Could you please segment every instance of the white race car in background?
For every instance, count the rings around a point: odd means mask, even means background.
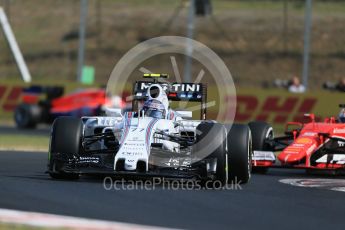
[[[251,146],[251,133],[248,125],[233,124],[231,129],[226,125],[206,120],[206,105],[207,89],[203,84],[181,83],[167,83],[159,82],[159,79],[168,76],[160,74],[145,74],[144,77],[155,79],[150,81],[139,81],[134,84],[134,97],[132,111],[123,113],[117,109],[108,109],[108,116],[84,117],[80,119],[71,117],[59,117],[53,122],[48,161],[48,172],[52,178],[63,179],[76,179],[85,174],[96,174],[120,176],[138,176],[178,178],[192,178],[204,181],[217,180],[223,185],[234,180],[245,183],[250,179],[252,151]],[[170,108],[170,101],[189,101],[201,103],[201,120],[192,120],[192,111],[175,111]],[[149,102],[153,111],[160,108],[165,109],[161,117],[148,113],[148,109],[139,109],[141,102]],[[207,151],[210,147],[211,151],[206,154],[199,154]]]

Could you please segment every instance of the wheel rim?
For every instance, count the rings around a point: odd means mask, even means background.
[[[16,120],[18,124],[23,125],[25,116],[25,111],[23,109],[19,109],[17,113],[15,113],[15,120]]]
[[[247,178],[251,178],[252,162],[251,163],[252,155],[252,136],[250,131],[249,133],[248,148],[247,147],[248,151],[248,173],[249,177]]]
[[[271,126],[267,131],[266,135],[266,139],[272,140],[273,138],[274,140],[274,136],[273,129]]]
[[[265,137],[266,140],[273,140],[274,138],[274,134],[273,129],[271,126],[267,131]],[[264,148],[268,147],[267,146],[267,143],[263,145]]]

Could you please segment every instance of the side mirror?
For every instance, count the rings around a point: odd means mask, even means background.
[[[192,117],[192,112],[190,111],[176,111],[176,113],[180,116],[185,119],[191,119]]]
[[[294,131],[295,132],[299,133],[300,131],[303,127],[303,123],[297,122],[288,122],[285,126],[285,132],[283,132],[287,135],[293,135]]]
[[[305,117],[310,119],[310,122],[315,122],[315,114],[311,113],[309,114],[304,114],[304,118]]]
[[[105,108],[105,112],[107,116],[114,117],[122,117],[122,109],[118,108]]]

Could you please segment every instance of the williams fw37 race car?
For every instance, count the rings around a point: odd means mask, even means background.
[[[344,174],[345,170],[345,129],[344,108],[342,110],[337,121],[334,117],[327,118],[322,122],[316,122],[314,114],[304,114],[309,121],[305,123],[293,122],[287,123],[284,136],[274,137],[273,130],[271,126],[264,122],[253,122],[249,123],[253,137],[253,148],[254,152],[252,164],[254,171],[264,173],[271,167],[306,169],[307,173],[318,174],[328,174],[333,175],[340,174]],[[276,158],[275,152],[279,152]],[[278,162],[275,161],[277,157]]]
[[[81,117],[81,119],[70,117],[59,117],[53,122],[48,160],[48,172],[52,178],[61,179],[76,179],[83,175],[94,174],[139,178],[144,177],[160,177],[176,179],[191,179],[203,182],[217,181],[223,186],[229,182],[246,183],[250,179],[252,154],[251,145],[251,133],[248,125],[235,124],[231,127],[206,119],[206,109],[207,87],[200,83],[165,83],[158,81],[169,76],[160,74],[145,74],[144,77],[151,80],[135,82],[133,90],[134,98],[131,112],[121,113],[120,109],[107,109],[108,116]],[[192,111],[175,111],[170,108],[170,101],[186,101],[200,103],[200,120],[192,120]]]

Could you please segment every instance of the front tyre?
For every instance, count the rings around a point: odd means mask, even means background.
[[[227,138],[228,157],[229,173],[229,180],[233,183],[247,183],[251,177],[252,155],[252,139],[250,130],[247,125],[238,124],[234,124],[230,127],[227,127],[229,131]]]
[[[267,123],[262,121],[254,121],[249,123],[248,124],[252,133],[253,143],[253,150],[256,151],[264,151],[268,150],[269,146],[268,148],[266,141],[274,138],[273,128]],[[254,167],[253,165],[253,173],[259,173],[263,174],[267,173],[268,169],[269,168],[263,167]]]
[[[50,142],[50,149],[48,159],[48,166],[49,174],[52,178],[57,179],[79,179],[79,174],[65,172],[63,169],[65,162],[61,158],[69,159],[76,155],[80,153],[81,140],[82,136],[82,123],[79,118],[69,117],[60,117],[54,120],[52,127],[52,132]]]
[[[198,124],[196,131],[196,143],[193,150],[195,154],[200,154],[201,158],[204,154],[202,153],[208,149],[206,148],[214,149],[205,159],[211,165],[210,168],[214,168],[214,177],[211,179],[214,181],[218,181],[222,187],[226,185],[228,180],[227,163],[226,140],[226,131],[225,127],[221,124],[217,123],[205,123]]]

